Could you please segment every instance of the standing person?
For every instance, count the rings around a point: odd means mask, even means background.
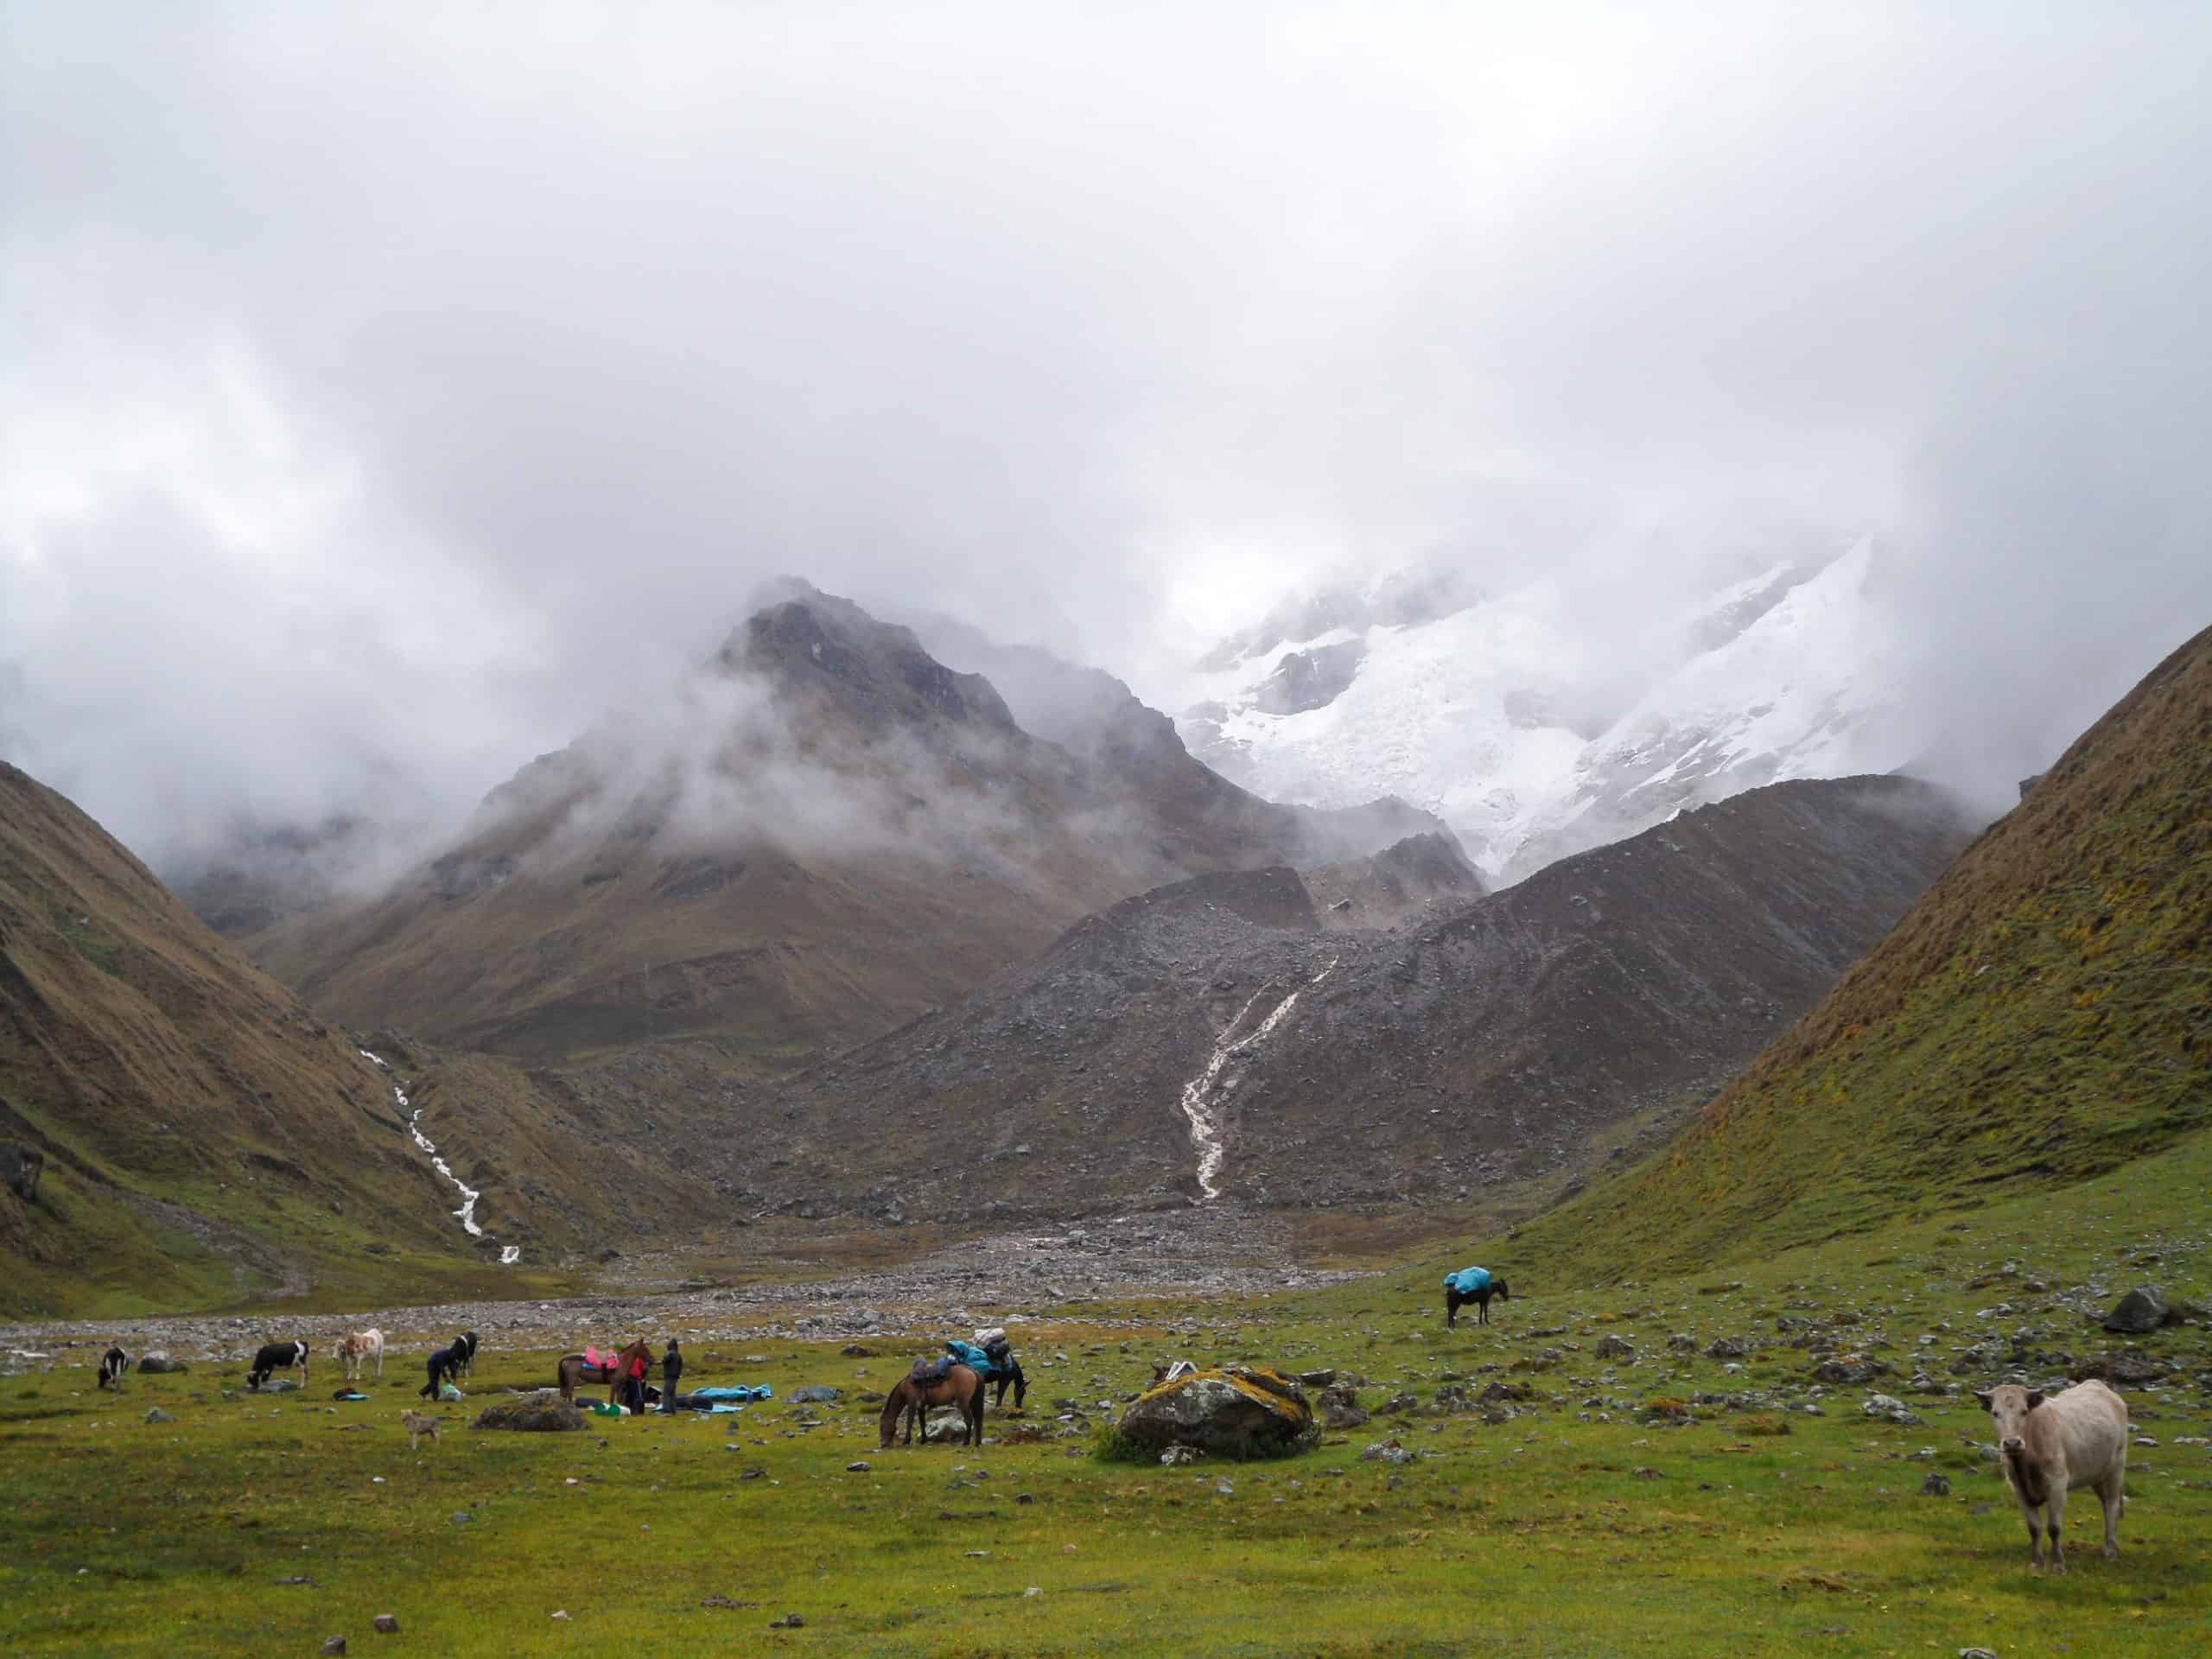
[[[684,1363],[677,1338],[671,1338],[663,1361],[663,1382],[660,1409],[664,1414],[675,1412],[680,1378]]]
[[[645,1408],[644,1390],[644,1378],[650,1363],[650,1348],[641,1344],[638,1353],[629,1361],[626,1374],[625,1402],[633,1414],[642,1414]]]

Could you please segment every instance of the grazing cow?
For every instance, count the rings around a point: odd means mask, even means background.
[[[2123,1398],[2101,1381],[2090,1380],[2050,1395],[2009,1384],[1975,1393],[1977,1400],[1995,1422],[2005,1473],[2030,1533],[2031,1569],[2043,1568],[2042,1538],[2049,1537],[2051,1571],[2065,1572],[2062,1532],[2069,1491],[2075,1486],[2093,1489],[2101,1500],[2105,1522],[2104,1557],[2118,1556],[2117,1527],[2124,1507],[2124,1478],[2129,1427],[2128,1411]]]
[[[468,1331],[459,1336],[450,1346],[450,1350],[455,1356],[457,1363],[455,1372],[456,1376],[466,1376],[473,1375],[474,1360],[479,1346],[479,1338],[474,1331]]]
[[[376,1377],[381,1381],[384,1366],[385,1339],[380,1329],[374,1327],[348,1334],[338,1344],[336,1353],[348,1381],[359,1380],[365,1363],[372,1363]]]
[[[98,1370],[98,1387],[101,1389],[120,1389],[130,1363],[129,1355],[119,1345],[110,1347],[99,1362]]]
[[[303,1340],[265,1344],[260,1348],[246,1378],[249,1389],[258,1390],[277,1370],[289,1370],[295,1363],[299,1367],[302,1388],[308,1384],[309,1370],[309,1347]]]
[[[1489,1304],[1493,1298],[1510,1302],[1510,1292],[1506,1281],[1479,1268],[1469,1268],[1446,1275],[1443,1281],[1448,1328],[1455,1328],[1457,1311],[1464,1305],[1473,1304],[1478,1307],[1478,1324],[1489,1322]]]

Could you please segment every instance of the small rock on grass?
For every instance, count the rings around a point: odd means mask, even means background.
[[[341,1635],[334,1635],[326,1639],[320,1651],[326,1656],[344,1656],[347,1651],[346,1638]]]
[[[176,1421],[173,1415],[160,1408],[156,1407],[149,1409],[145,1415],[144,1421],[149,1425],[170,1424]]]
[[[1936,1497],[1948,1497],[1952,1491],[1950,1483],[1947,1478],[1940,1473],[1931,1472],[1927,1476],[1921,1489],[1923,1495]]]
[[[804,1618],[798,1612],[787,1612],[782,1618],[770,1622],[769,1629],[794,1629],[802,1628],[805,1623]]]
[[[1993,1650],[1980,1647],[1968,1647],[1959,1650],[1958,1659],[1999,1659],[1998,1656]]]
[[[868,1472],[873,1465],[867,1459],[858,1459],[846,1465],[847,1472]]]
[[[397,1634],[400,1627],[396,1616],[388,1613],[376,1616],[373,1622],[374,1630],[382,1634]]]

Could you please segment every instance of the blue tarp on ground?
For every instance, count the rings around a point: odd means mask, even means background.
[[[764,1384],[708,1387],[690,1391],[693,1399],[712,1402],[751,1402],[773,1398],[772,1387]]]
[[[1487,1270],[1474,1266],[1445,1275],[1444,1285],[1446,1289],[1456,1291],[1463,1296],[1476,1294],[1489,1286],[1491,1275]]]

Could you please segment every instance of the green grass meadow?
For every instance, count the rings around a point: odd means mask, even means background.
[[[549,1377],[551,1355],[485,1352],[466,1407],[448,1407],[444,1443],[410,1454],[397,1417],[420,1372],[397,1355],[370,1404],[334,1405],[334,1366],[305,1395],[225,1397],[236,1376],[135,1376],[121,1398],[97,1394],[87,1369],[0,1380],[0,1649],[10,1654],[314,1655],[335,1633],[359,1653],[1086,1655],[1938,1656],[1979,1645],[2005,1658],[2212,1654],[2212,1446],[2176,1442],[2212,1437],[2212,1326],[2174,1327],[2134,1344],[2171,1363],[2163,1382],[2123,1387],[2138,1420],[2120,1561],[2100,1560],[2094,1499],[2071,1511],[2072,1573],[2033,1576],[2011,1497],[1974,1443],[1988,1433],[1967,1393],[2005,1367],[1954,1377],[1944,1361],[1962,1345],[2022,1334],[2032,1376],[2043,1351],[2120,1350],[2080,1311],[2142,1281],[2212,1302],[2212,1136],[2065,1192],[1916,1220],[1688,1279],[1554,1289],[1510,1239],[1480,1247],[1523,1291],[1485,1327],[1443,1331],[1433,1264],[1310,1294],[1081,1306],[1015,1332],[1033,1380],[1027,1421],[1057,1430],[1060,1400],[1120,1402],[1170,1355],[1352,1370],[1376,1421],[1287,1462],[1166,1468],[1101,1461],[1086,1437],[1023,1444],[948,1446],[877,1451],[874,1410],[849,1396],[893,1379],[914,1345],[874,1341],[868,1358],[828,1345],[689,1338],[690,1382],[771,1381],[780,1398],[734,1417],[607,1421],[581,1434],[478,1433],[464,1427],[487,1398]],[[1866,1418],[1864,1388],[1828,1389],[1821,1415],[1732,1409],[1696,1396],[1757,1390],[1794,1403],[1812,1396],[1811,1359],[1777,1323],[1859,1313],[1849,1339],[1897,1370],[1878,1383],[1924,1417],[1916,1427]],[[1439,1388],[1523,1382],[1535,1396],[1505,1422],[1434,1406]],[[849,1395],[803,1429],[790,1390],[825,1382]],[[1402,1468],[1359,1459],[1367,1445],[1393,1436],[1420,1455]],[[1752,1339],[1739,1374],[1701,1352],[1719,1335]],[[1957,1397],[1905,1391],[1923,1361]],[[1636,1345],[1635,1364],[1595,1357],[1609,1332]],[[1419,1404],[1393,1417],[1377,1409],[1401,1389]],[[1674,1333],[1699,1338],[1694,1357],[1666,1350]],[[1948,1497],[1921,1494],[1931,1471],[1952,1482]]]

